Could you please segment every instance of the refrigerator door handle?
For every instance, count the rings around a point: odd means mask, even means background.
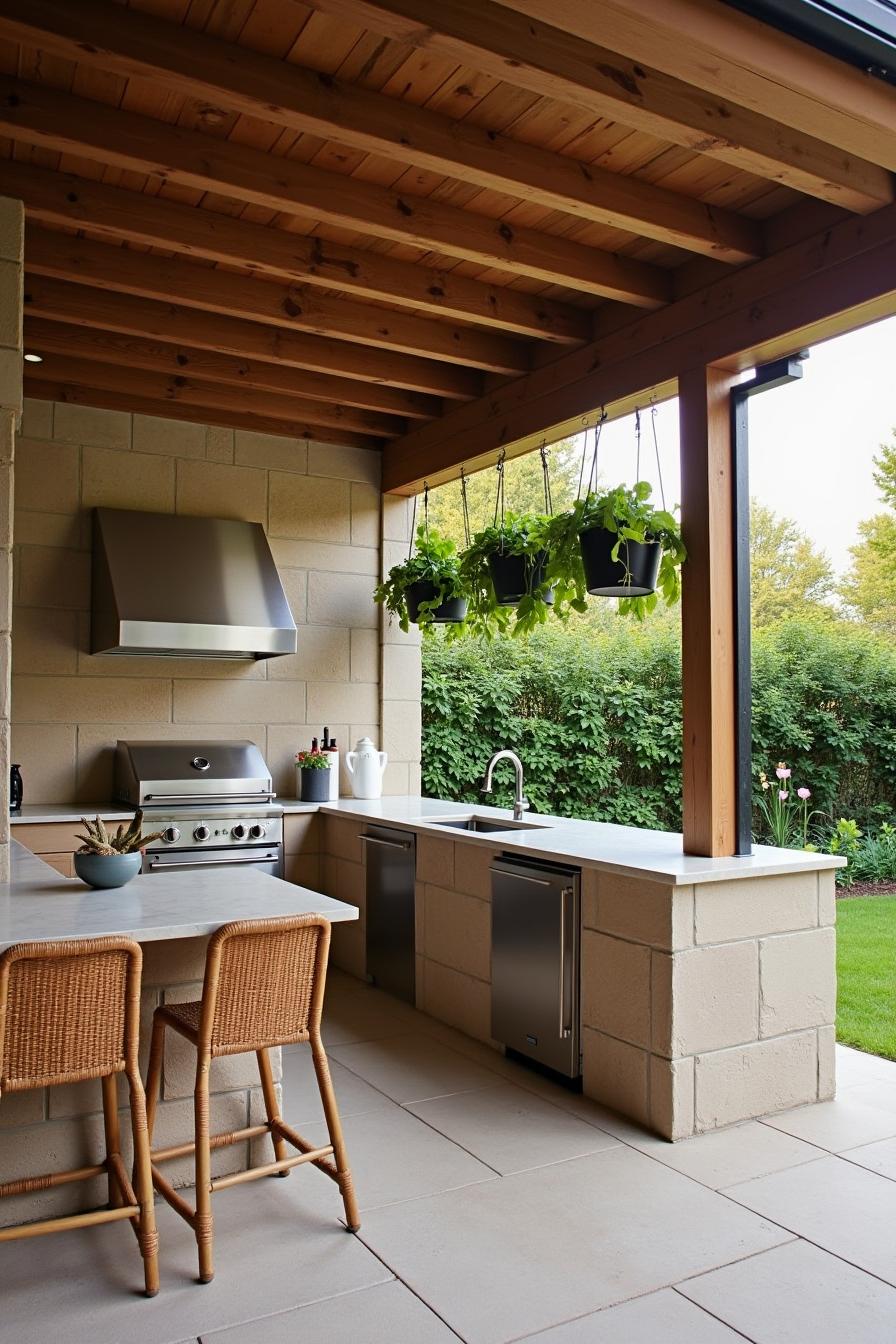
[[[514,880],[528,883],[545,887],[549,887],[553,884],[548,880],[542,878],[532,877],[513,870],[511,874]],[[504,869],[496,867],[492,867],[490,871],[494,874],[508,873],[508,869]]]
[[[568,915],[567,899],[575,894],[572,887],[564,887],[560,893],[560,945],[559,1008],[559,1034],[562,1039],[569,1039],[572,1030],[568,1000],[567,959],[567,935],[566,930]]]

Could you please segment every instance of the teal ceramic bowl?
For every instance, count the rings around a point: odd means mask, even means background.
[[[97,889],[108,889],[122,887],[140,872],[143,855],[139,852],[120,855],[105,855],[74,853],[74,865],[77,876],[88,885]]]

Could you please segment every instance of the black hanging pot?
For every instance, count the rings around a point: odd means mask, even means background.
[[[406,591],[405,596],[409,619],[412,623],[419,624],[421,604],[430,602],[436,599],[438,592],[435,584],[427,580],[420,580],[409,586]],[[467,615],[467,599],[462,597],[448,598],[434,609],[429,609],[425,614],[427,620],[437,624],[461,623]]]
[[[619,540],[618,534],[601,527],[595,527],[582,532],[579,537],[587,590],[591,595],[621,598],[644,596],[655,591],[661,558],[662,547],[660,542],[638,542],[622,540],[619,548],[618,559],[614,560],[611,553]]]
[[[535,556],[513,555],[494,552],[486,558],[498,606],[515,606],[526,596],[538,590],[544,583],[548,556],[546,551],[541,551]],[[548,604],[552,604],[554,599],[553,590],[549,589],[542,598]]]

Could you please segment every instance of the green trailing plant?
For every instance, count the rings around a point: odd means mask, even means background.
[[[95,854],[109,856],[128,854],[139,851],[162,836],[161,831],[146,835],[142,835],[143,810],[138,810],[126,830],[123,823],[119,825],[114,835],[111,835],[105,824],[98,815],[92,822],[82,816],[81,821],[87,833],[76,837],[83,842],[78,852],[84,854]]]
[[[507,631],[514,636],[529,634],[546,620],[552,608],[547,599],[551,586],[544,571],[540,582],[534,583],[536,565],[546,556],[547,538],[551,519],[542,514],[508,512],[502,522],[478,531],[461,556],[461,576],[464,592],[470,602],[466,633],[481,635],[490,640]],[[524,557],[528,562],[529,589],[514,606],[499,604],[489,565],[491,556]]]
[[[433,598],[420,603],[417,623],[424,634],[431,633],[434,613],[444,602],[465,596],[460,566],[460,559],[454,542],[441,536],[424,522],[417,527],[415,551],[408,559],[392,567],[387,578],[374,590],[374,600],[383,606],[397,618],[402,631],[409,632],[410,616],[408,608],[408,590],[417,583],[432,583],[434,590]],[[448,628],[448,638],[455,637],[459,632],[456,624]]]
[[[836,824],[827,846],[829,853],[847,858],[847,867],[836,870],[836,883],[847,887],[853,885],[855,878],[852,862],[859,848],[863,833],[854,819],[840,818]]]
[[[658,543],[662,549],[656,591],[648,595],[619,598],[619,612],[642,620],[657,607],[660,596],[670,607],[679,600],[681,592],[681,566],[687,556],[678,522],[669,510],[656,508],[651,502],[652,488],[648,482],[640,481],[630,488],[620,485],[612,490],[597,494],[590,492],[575,503],[571,509],[553,518],[547,531],[547,545],[550,556],[547,578],[555,585],[555,609],[561,617],[570,609],[581,612],[587,608],[587,587],[579,540],[581,533],[600,527],[617,537],[610,558],[625,562],[625,542]]]
[[[297,766],[301,769],[321,770],[330,768],[330,762],[328,754],[324,752],[301,751],[296,754],[295,758]]]

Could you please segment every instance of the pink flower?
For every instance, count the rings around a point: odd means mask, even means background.
[[[783,781],[790,778],[792,772],[791,769],[786,767],[785,763],[782,762],[778,764],[775,772],[778,779]]]
[[[789,792],[785,789],[781,789],[778,793],[779,800],[783,802],[787,800],[789,796]]]
[[[804,801],[808,800],[811,796],[811,790],[805,787],[802,787],[797,790],[798,797]]]

